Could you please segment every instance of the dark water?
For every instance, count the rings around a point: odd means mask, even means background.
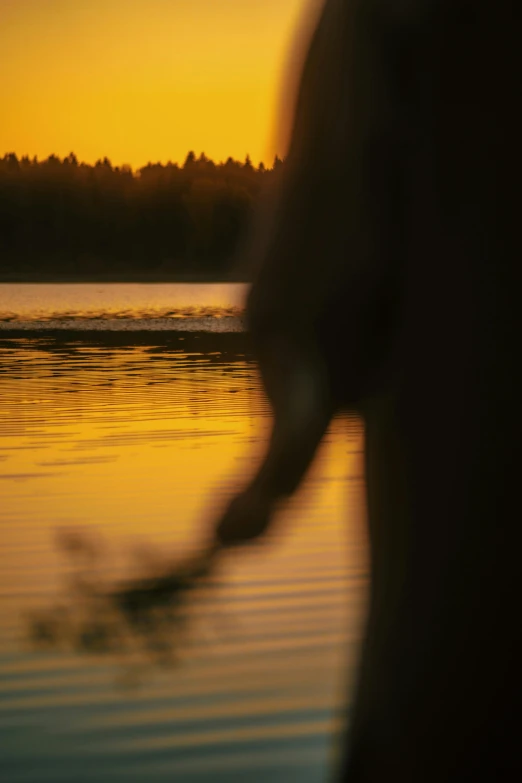
[[[356,656],[366,592],[366,546],[361,494],[361,429],[356,419],[335,420],[304,488],[282,511],[270,542],[252,551],[228,557],[217,589],[193,598],[191,631],[176,666],[163,669],[140,658],[81,656],[69,652],[35,651],[25,642],[26,612],[51,604],[62,589],[71,564],[56,547],[56,529],[87,530],[102,538],[108,554],[99,566],[99,580],[119,578],[150,550],[170,554],[190,551],[234,487],[242,483],[254,468],[269,426],[269,414],[244,334],[235,329],[183,332],[155,328],[150,318],[151,292],[141,285],[143,296],[126,314],[130,328],[36,330],[27,311],[18,313],[14,327],[0,332],[0,771],[5,783],[99,781],[325,781],[334,755]],[[240,307],[238,290],[191,289],[192,318],[221,319],[223,308]],[[14,303],[16,286],[0,286],[0,313]],[[52,314],[53,326],[60,311],[42,291],[40,313]],[[177,310],[187,307],[186,292],[178,291]],[[116,307],[98,316],[115,323]],[[113,287],[114,300],[125,296],[120,287]],[[77,325],[78,307],[68,307]]]

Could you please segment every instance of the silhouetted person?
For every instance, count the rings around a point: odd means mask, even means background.
[[[255,247],[260,265],[248,302],[249,323],[274,415],[273,437],[260,472],[243,494],[234,500],[217,529],[222,542],[233,545],[265,533],[277,499],[292,492],[300,482],[334,412],[346,407],[359,408],[365,420],[367,485],[371,549],[371,602],[342,775],[350,783],[397,780],[403,783],[522,780],[522,631],[521,622],[522,572],[520,490],[522,435],[522,382],[520,373],[522,272],[520,215],[521,165],[521,4],[514,0],[327,0],[305,62],[280,200]]]

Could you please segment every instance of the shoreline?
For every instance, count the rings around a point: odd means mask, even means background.
[[[134,275],[121,275],[113,274],[105,276],[99,275],[64,276],[56,275],[8,275],[0,273],[0,284],[128,284],[172,284],[176,283],[197,284],[247,284],[252,282],[245,277],[238,276],[198,275],[193,274],[159,275],[138,274]]]
[[[195,357],[208,353],[235,356],[254,360],[254,355],[248,331],[224,332],[193,331],[191,332],[138,330],[132,331],[98,330],[86,331],[70,329],[28,330],[11,329],[13,330],[0,330],[0,347],[12,346],[13,341],[21,341],[25,345],[29,340],[34,347],[48,351],[61,353],[80,344],[113,348],[124,348],[141,346],[150,347],[165,347],[167,350]]]

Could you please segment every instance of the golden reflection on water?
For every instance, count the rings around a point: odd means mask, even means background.
[[[58,338],[54,336],[6,337],[0,341],[0,483],[2,502],[0,513],[0,731],[8,740],[0,753],[10,781],[142,780],[233,781],[248,775],[254,780],[325,780],[334,730],[356,656],[366,589],[366,546],[361,497],[361,427],[347,416],[334,422],[305,487],[282,511],[275,532],[266,546],[229,557],[217,594],[194,605],[194,636],[180,667],[168,671],[150,670],[133,690],[120,690],[118,661],[30,651],[20,643],[25,611],[53,600],[69,567],[55,546],[55,530],[62,527],[92,530],[104,540],[110,555],[100,579],[124,573],[136,548],[142,556],[149,546],[168,553],[190,550],[229,495],[253,471],[268,430],[270,414],[242,334],[151,335]]]

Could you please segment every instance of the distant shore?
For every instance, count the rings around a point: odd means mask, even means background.
[[[221,276],[214,274],[197,274],[193,273],[181,274],[149,273],[119,273],[83,275],[50,274],[46,275],[34,273],[0,273],[0,283],[27,284],[45,283],[50,284],[80,284],[84,283],[101,284],[141,284],[148,283],[161,284],[184,283],[214,284],[235,283],[245,284],[251,282],[246,277],[236,276]]]

